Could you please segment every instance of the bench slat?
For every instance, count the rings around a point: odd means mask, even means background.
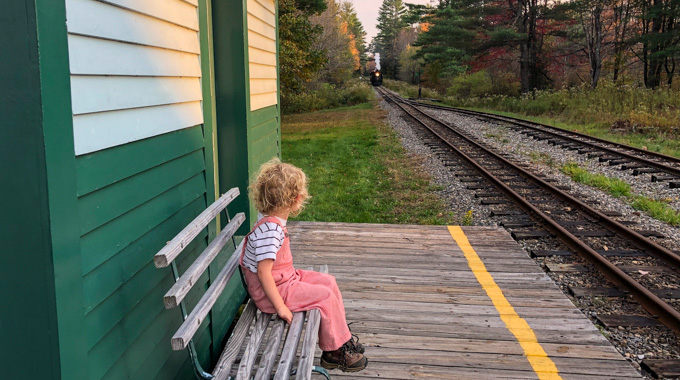
[[[283,380],[289,378],[293,363],[300,339],[305,317],[305,312],[294,313],[292,321],[288,331],[288,333],[281,355],[274,379],[275,380]]]
[[[285,321],[277,317],[273,324],[268,340],[261,358],[258,370],[253,380],[269,380],[273,368],[276,361],[276,357],[282,342],[286,323]]]
[[[217,200],[199,215],[164,247],[154,256],[154,263],[157,268],[167,267],[182,251],[208,224],[220,212],[234,199],[240,194],[239,188],[232,188]]]
[[[172,338],[171,342],[173,350],[178,351],[184,349],[188,344],[199,327],[224,289],[239,264],[240,252],[237,247],[237,251],[233,253],[231,257],[202,297],[196,306],[189,315]]]
[[[225,380],[229,377],[232,366],[236,360],[240,350],[240,348],[245,340],[251,324],[257,312],[257,308],[252,300],[249,300],[245,308],[235,326],[231,336],[228,341],[226,347],[222,353],[214,369],[214,380]]]
[[[178,306],[214,259],[245,220],[245,213],[238,213],[231,221],[210,244],[183,274],[179,279],[164,296],[164,304],[167,309],[173,308]],[[240,255],[243,243],[235,249],[235,255]]]
[[[212,380],[227,380],[231,371],[231,367],[235,362],[244,340],[245,340],[256,313],[257,313],[257,308],[253,300],[249,300],[238,321],[230,337],[225,348],[215,366],[213,374],[216,377]]]
[[[265,332],[273,314],[264,313],[260,312],[259,316],[256,322],[246,349],[239,366],[236,380],[249,380],[255,362],[259,351],[259,348],[264,337]]]
[[[308,318],[307,328],[303,342],[300,358],[297,369],[296,380],[309,380],[311,377],[311,373],[313,366],[314,354],[318,339],[318,331],[320,323],[320,312],[318,309],[314,309],[308,312],[309,317]],[[328,265],[321,265],[319,272],[324,273],[328,273]]]

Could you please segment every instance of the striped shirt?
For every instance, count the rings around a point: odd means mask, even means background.
[[[276,255],[282,245],[285,238],[285,234],[282,228],[279,224],[272,222],[265,222],[253,230],[253,232],[248,236],[243,262],[244,266],[254,273],[257,273],[257,262],[268,259],[276,260]],[[284,219],[278,218],[284,226],[286,221]],[[258,222],[264,215],[258,214]]]

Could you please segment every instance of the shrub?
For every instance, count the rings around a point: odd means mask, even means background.
[[[492,93],[493,86],[491,78],[485,71],[480,71],[470,74],[463,74],[455,78],[447,91],[447,95],[467,98],[472,97],[481,97],[489,95]]]
[[[327,83],[318,84],[316,89],[310,90],[304,93],[296,94],[290,94],[282,98],[282,112],[285,114],[290,114],[315,111],[325,109],[350,106],[370,101],[374,96],[370,85],[366,82],[362,82],[358,81],[350,81],[344,86],[338,88],[334,85]]]

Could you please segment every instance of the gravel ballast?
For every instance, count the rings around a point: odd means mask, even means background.
[[[615,211],[625,215],[625,220],[635,222],[634,229],[660,231],[666,238],[651,238],[669,249],[680,250],[680,229],[659,221],[633,209],[621,199],[615,198],[600,190],[574,182],[567,176],[560,172],[558,168],[568,162],[575,162],[589,171],[620,179],[631,184],[632,192],[658,199],[667,199],[672,207],[680,210],[679,189],[669,189],[667,183],[654,183],[649,180],[649,175],[633,176],[630,171],[623,171],[580,154],[528,137],[501,124],[481,121],[476,118],[454,114],[454,112],[423,108],[424,112],[458,127],[471,136],[492,146],[499,152],[509,153],[508,160],[527,163],[533,173],[543,173],[563,184],[571,185],[571,194],[597,202],[596,208],[602,211]],[[408,122],[403,119],[402,111],[382,100],[380,105],[387,113],[388,121],[399,135],[405,149],[411,154],[423,157],[423,169],[430,174],[434,183],[445,189],[439,192],[452,212],[458,215],[462,224],[485,226],[497,226],[500,218],[488,216],[492,207],[480,205],[474,191],[468,189],[419,137]],[[680,358],[677,336],[665,327],[631,328],[620,328],[608,329],[598,326],[603,333],[625,357],[637,366],[643,359]],[[639,305],[624,298],[591,297],[575,298],[568,294],[568,286],[613,286],[595,271],[583,272],[549,272],[548,274],[582,312],[595,323],[597,315],[618,313],[646,314]],[[643,283],[658,281],[665,283],[662,287],[677,288],[679,284],[676,275],[645,273],[635,279]],[[519,241],[520,245],[528,252],[539,249],[561,249],[553,238]],[[586,264],[577,256],[554,256],[534,259],[544,268],[553,263]],[[618,259],[620,264],[647,265],[645,258]],[[472,209],[473,218],[464,218],[465,214]]]

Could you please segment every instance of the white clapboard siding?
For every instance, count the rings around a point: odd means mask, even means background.
[[[256,64],[251,62],[249,65],[250,69],[250,79],[277,79],[277,68],[272,66]]]
[[[162,20],[108,4],[93,0],[66,0],[67,26],[69,33],[165,48],[199,54],[200,48],[198,33],[193,30]]]
[[[263,51],[249,46],[248,52],[249,50],[249,62],[262,65],[269,66],[276,66],[277,64],[276,55],[269,52]]]
[[[274,1],[272,0],[248,0],[259,4],[273,14],[275,14],[276,9],[276,5]]]
[[[275,26],[271,26],[271,25],[265,22],[260,19],[248,14],[248,27],[249,31],[254,32],[272,40],[276,41],[276,31]]]
[[[173,23],[198,31],[199,27],[197,18],[193,13],[197,12],[196,6],[177,0],[98,0],[103,2],[108,3],[128,9]]]
[[[74,139],[76,155],[82,155],[198,125],[203,123],[202,108],[199,26],[196,0],[66,0]]]
[[[201,76],[200,62],[197,54],[114,41],[76,35],[68,35],[70,69],[71,73],[77,75],[109,75],[197,77]]]
[[[278,97],[276,92],[265,94],[251,94],[250,98],[251,102],[251,110],[255,110],[263,108],[274,105],[276,105],[278,101]]]
[[[248,36],[249,42],[249,46],[273,53],[274,55],[276,52],[276,40],[271,38],[265,37],[259,34],[249,31]]]
[[[190,102],[170,105],[79,115],[73,117],[75,141],[75,155],[80,155],[112,147],[201,124],[203,123],[202,108],[200,102]]]
[[[250,107],[251,111],[278,104],[278,85],[277,52],[276,7],[274,0],[247,0],[248,15],[247,20],[248,28],[250,95]]]
[[[273,92],[277,92],[277,84],[276,80],[272,80],[266,79],[263,80],[259,79],[250,79],[250,94],[261,94]]]
[[[71,75],[71,82],[73,115],[98,112],[151,106],[194,101],[198,101],[202,99],[200,78],[154,77],[104,76],[85,76]]]

